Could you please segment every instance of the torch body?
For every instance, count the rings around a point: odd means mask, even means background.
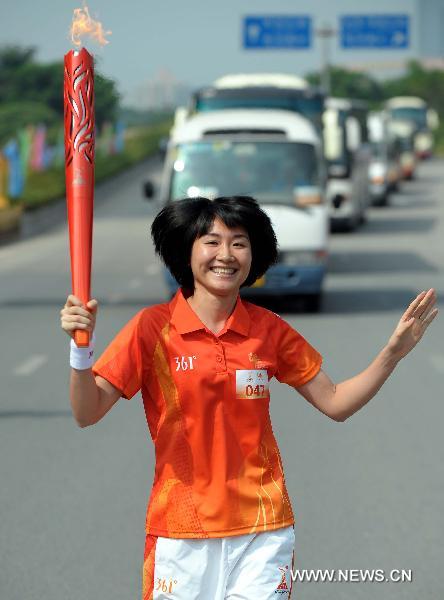
[[[69,230],[72,288],[73,292],[85,305],[90,300],[94,190],[94,144],[95,140],[94,123],[94,76],[93,57],[83,48],[79,51],[70,51],[64,57],[64,113],[65,135],[65,172],[67,207]],[[77,346],[84,347],[89,345],[89,332],[82,330],[76,330],[74,339]]]

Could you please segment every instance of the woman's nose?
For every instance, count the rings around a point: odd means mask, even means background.
[[[226,262],[230,262],[234,260],[234,255],[233,257],[230,249],[227,245],[227,247],[221,247],[220,250],[218,258]]]

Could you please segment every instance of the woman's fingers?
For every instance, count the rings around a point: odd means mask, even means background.
[[[65,306],[65,307],[78,306],[83,306],[83,304],[81,300],[77,297],[72,294],[70,294],[67,299]]]
[[[79,315],[70,315],[68,314],[64,316],[64,320],[68,322],[70,322],[83,323],[87,325],[91,324],[94,321],[91,317]]]
[[[65,321],[62,327],[64,330],[69,331],[74,331],[77,329],[83,329],[87,330],[91,328],[89,324],[73,321]]]
[[[79,300],[78,303],[76,298],[76,302],[69,301],[69,297],[66,304],[60,312],[68,314],[77,314],[87,316],[91,314],[96,312],[98,307],[98,303],[95,299],[88,301],[85,309],[84,305]]]
[[[423,291],[412,301],[407,309],[403,315],[403,320],[408,320],[412,318],[414,313],[417,309],[419,305],[424,298],[427,292]]]
[[[98,301],[95,299],[91,299],[87,304],[88,309],[95,314],[98,308]]]
[[[413,312],[412,317],[420,320],[426,317],[429,310],[432,308],[436,301],[436,295],[434,289],[430,289]]]
[[[425,317],[421,318],[421,324],[424,329],[426,329],[430,324],[436,316],[439,313],[438,308],[433,308]]]
[[[65,305],[60,312],[61,318],[61,328],[65,331],[73,338],[73,332],[77,329],[82,329],[92,331],[94,330],[98,303],[96,299],[93,299],[87,302],[86,307],[84,305],[77,296],[71,295],[68,297]]]
[[[427,291],[421,292],[411,303],[407,309],[403,316],[403,320],[409,320],[412,318],[418,318],[436,301],[436,297],[435,290],[432,288]]]
[[[418,310],[418,314],[416,315],[419,320],[424,320],[428,315],[434,308],[436,303],[436,297],[432,296],[428,303],[423,307],[422,312],[419,311],[419,308]]]
[[[85,316],[86,317],[88,316],[92,313],[86,309],[79,306],[73,306],[69,307],[65,307],[61,310],[61,314]]]

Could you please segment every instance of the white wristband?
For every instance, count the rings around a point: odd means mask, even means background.
[[[84,370],[92,367],[94,361],[93,357],[96,338],[95,337],[95,331],[90,339],[90,343],[88,347],[79,348],[75,343],[74,339],[71,339],[70,346],[70,367],[80,370]]]

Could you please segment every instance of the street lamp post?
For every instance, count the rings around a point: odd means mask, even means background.
[[[332,37],[336,36],[337,30],[325,23],[322,27],[315,30],[315,35],[321,39],[321,86],[326,96],[331,95],[331,87],[330,66],[329,62],[330,44],[329,42]]]

